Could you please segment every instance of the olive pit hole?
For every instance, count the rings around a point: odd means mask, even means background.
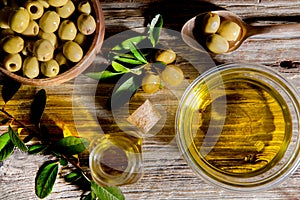
[[[38,9],[37,6],[33,5],[30,7],[30,12],[34,14],[37,13]]]
[[[17,65],[14,63],[10,63],[9,66],[12,70],[16,70],[17,69]]]

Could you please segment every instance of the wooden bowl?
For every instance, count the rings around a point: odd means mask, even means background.
[[[104,38],[105,29],[104,18],[102,8],[99,0],[91,0],[92,4],[91,6],[93,9],[96,22],[96,28],[93,39],[91,43],[90,47],[86,52],[81,60],[72,67],[66,71],[57,75],[57,76],[49,78],[38,78],[30,79],[26,77],[10,72],[4,68],[2,63],[0,63],[0,72],[17,81],[23,84],[39,86],[46,86],[57,85],[65,82],[74,78],[80,74],[88,68],[93,61],[96,55],[100,51]]]

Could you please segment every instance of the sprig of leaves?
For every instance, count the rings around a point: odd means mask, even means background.
[[[141,75],[142,71],[149,62],[146,57],[147,53],[142,52],[139,48],[139,44],[144,43],[150,42],[154,48],[157,45],[163,24],[163,20],[161,15],[157,14],[151,22],[148,33],[147,35],[141,35],[132,37],[125,40],[111,49],[108,57],[112,57],[111,65],[114,71],[106,70],[99,72],[92,72],[85,74],[89,77],[98,80],[104,80],[110,78],[128,73],[135,75]]]
[[[102,187],[95,184],[74,159],[72,155],[79,154],[87,150],[85,149],[89,144],[88,140],[79,137],[69,136],[61,139],[55,143],[48,142],[50,140],[45,140],[45,136],[39,134],[42,133],[47,134],[44,125],[39,125],[47,102],[46,91],[42,89],[37,92],[31,105],[31,120],[40,131],[37,132],[30,129],[19,121],[5,110],[5,106],[14,95],[20,87],[13,87],[15,88],[13,92],[8,89],[9,85],[4,87],[2,87],[2,96],[5,104],[0,111],[8,117],[0,121],[4,124],[11,122],[8,126],[8,131],[0,136],[0,161],[6,160],[13,152],[15,148],[17,148],[29,154],[36,154],[40,153],[47,154],[51,154],[57,159],[53,160],[50,160],[41,165],[37,173],[35,181],[35,192],[38,197],[42,199],[48,196],[52,191],[60,170],[63,170],[65,165],[72,164],[76,169],[76,170],[66,175],[64,179],[68,182],[75,182],[82,181],[79,183],[82,187],[82,182],[88,186],[91,192],[84,198],[93,200],[97,199],[116,200],[122,200],[124,197],[120,189],[116,187]],[[30,141],[34,137],[38,137],[43,143],[37,144],[27,147],[26,143]],[[20,137],[20,132],[25,129],[28,131],[29,135],[23,141]],[[16,123],[23,128],[19,128],[15,131],[12,127],[12,123]]]
[[[111,65],[111,69],[107,69],[103,71],[99,72],[92,72],[85,74],[89,77],[98,80],[105,80],[126,75],[126,80],[121,81],[121,84],[118,84],[116,88],[113,92],[108,102],[111,109],[112,107],[117,108],[128,101],[130,98],[141,85],[141,77],[145,72],[150,62],[147,58],[148,54],[152,53],[153,49],[147,49],[147,51],[143,51],[139,48],[139,44],[146,43],[151,43],[153,48],[157,45],[161,31],[163,23],[162,15],[158,14],[152,20],[147,35],[141,35],[132,37],[125,40],[120,43],[112,48],[108,55],[108,61],[112,56]]]

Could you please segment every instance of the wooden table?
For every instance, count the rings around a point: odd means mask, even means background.
[[[121,187],[127,199],[256,199],[300,199],[299,187],[300,183],[300,170],[298,169],[293,175],[280,185],[270,190],[252,193],[236,193],[225,191],[208,184],[194,174],[180,155],[173,139],[174,133],[173,124],[166,124],[165,132],[171,133],[162,140],[149,139],[144,142],[143,147],[145,152],[156,152],[151,154],[146,154],[144,163],[145,173],[141,180],[135,184]],[[300,2],[296,0],[279,0],[275,1],[269,0],[229,0],[203,1],[191,0],[187,1],[173,0],[148,0],[144,1],[138,0],[133,1],[117,0],[101,1],[104,13],[106,26],[106,39],[127,30],[144,27],[155,14],[160,13],[164,20],[164,28],[180,31],[181,27],[190,17],[207,10],[224,9],[232,11],[250,23],[258,24],[291,23],[300,22]],[[242,62],[263,64],[272,67],[281,73],[300,90],[300,84],[298,80],[300,76],[300,56],[299,52],[300,40],[300,29],[297,34],[293,34],[288,37],[271,38],[272,35],[257,36],[250,38],[236,51],[229,54],[216,56],[211,59],[217,64],[235,62]],[[95,97],[91,92],[95,85],[93,81],[87,80],[83,75],[75,80],[69,81],[59,86],[45,87],[48,95],[47,106],[43,118],[43,122],[61,127],[67,133],[77,134],[86,123],[90,127],[97,126],[98,122],[93,122],[93,116],[89,116],[83,105],[72,103]],[[16,150],[9,159],[1,163],[0,172],[0,199],[37,199],[34,193],[34,182],[37,169],[47,158],[40,155],[31,156]],[[7,105],[7,109],[14,114],[16,118],[27,123],[30,104],[34,95],[42,87],[36,87],[23,85],[18,93]],[[59,178],[54,186],[53,193],[45,199],[80,199],[82,192],[78,187],[64,182],[63,178]],[[175,116],[177,98],[165,99],[163,103],[168,107],[168,115]],[[112,85],[96,85],[101,98],[105,99],[107,94],[105,88],[112,88]],[[279,66],[282,61],[290,61],[294,64],[292,68],[283,68]],[[148,97],[139,92],[134,98],[143,100]],[[108,122],[101,128],[114,130],[112,125]],[[186,77],[190,82],[196,77],[197,73],[191,72],[191,76]],[[99,55],[94,62],[101,63],[101,56]],[[0,127],[3,132],[5,127]],[[97,113],[102,109],[96,109]],[[282,33],[283,36],[289,33]]]

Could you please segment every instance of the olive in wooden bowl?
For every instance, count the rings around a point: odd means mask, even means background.
[[[98,0],[87,0],[81,1],[75,0],[57,1],[27,0],[20,3],[10,3],[6,5],[0,1],[0,72],[17,81],[23,84],[41,86],[58,85],[74,78],[86,70],[93,61],[102,46],[105,28],[104,23],[104,18],[101,5]],[[61,5],[56,3],[61,1]]]

